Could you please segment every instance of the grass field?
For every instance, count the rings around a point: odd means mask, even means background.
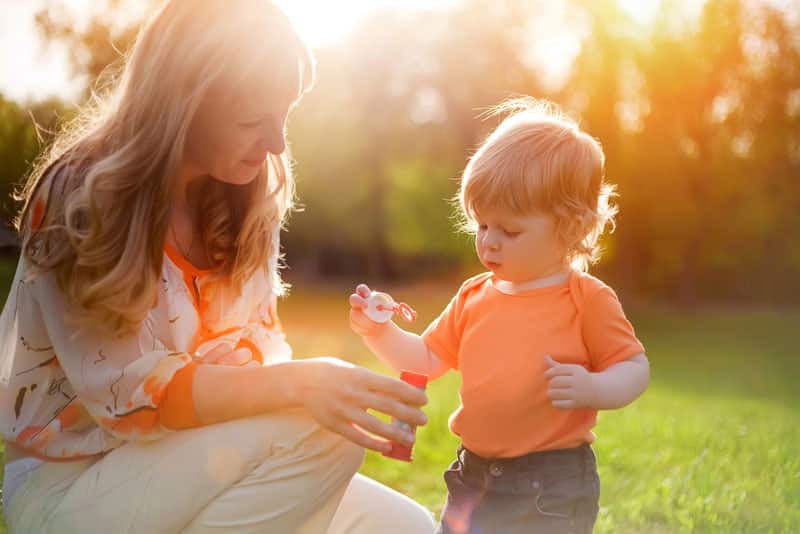
[[[651,359],[652,379],[650,389],[636,403],[622,410],[602,413],[595,434],[601,481],[601,509],[595,533],[717,532],[722,533],[800,532],[800,357],[795,340],[800,333],[800,312],[755,311],[671,310],[641,306],[627,311]],[[419,429],[413,464],[408,465],[369,452],[362,472],[407,494],[439,513],[445,496],[441,474],[452,459],[458,442],[447,430],[447,417],[458,404],[458,375],[449,373],[429,386],[428,425]],[[315,292],[301,290],[299,286],[282,305],[281,317],[298,356],[330,354],[386,371],[348,328],[347,289],[319,288]],[[414,304],[419,312],[418,331],[443,308],[458,283],[421,286],[389,288],[397,298]]]
[[[689,311],[640,306],[627,311],[651,359],[652,381],[649,390],[636,404],[622,410],[601,413],[596,446],[602,483],[601,508],[595,532],[606,533],[718,532],[723,533],[800,532],[800,359],[795,341],[800,332],[800,311]],[[452,458],[457,442],[447,429],[447,416],[458,404],[458,377],[451,373],[429,386],[428,425],[419,430],[414,462],[408,465],[369,452],[362,472],[407,494],[439,513],[445,494],[441,474]],[[374,360],[348,326],[347,288],[315,287],[313,291],[299,282],[289,298],[280,305],[281,316],[297,356],[333,355],[386,371]],[[420,330],[442,309],[458,282],[388,288],[397,298],[416,305],[420,315],[415,330]]]

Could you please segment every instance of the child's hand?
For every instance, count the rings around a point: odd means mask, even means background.
[[[362,337],[373,337],[379,334],[389,327],[389,322],[383,323],[379,323],[369,318],[364,311],[368,306],[367,300],[372,292],[366,284],[358,284],[356,291],[348,298],[351,306],[350,315],[350,325],[352,330]]]
[[[550,355],[546,355],[544,359],[548,368],[544,375],[549,384],[548,394],[554,408],[565,409],[586,408],[594,405],[596,395],[591,373],[582,366],[574,364],[562,364],[554,360]]]

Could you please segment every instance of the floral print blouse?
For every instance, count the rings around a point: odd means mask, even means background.
[[[0,431],[4,438],[32,456],[47,460],[71,460],[97,454],[133,440],[154,440],[176,429],[200,426],[192,402],[192,374],[204,354],[224,341],[235,347],[250,347],[254,359],[265,364],[292,358],[276,313],[276,299],[270,277],[277,267],[277,244],[272,263],[256,273],[238,293],[228,289],[210,272],[195,268],[167,244],[156,306],[151,309],[137,334],[122,338],[74,331],[65,321],[71,310],[51,273],[31,278],[23,254],[2,315],[4,339],[0,339]]]

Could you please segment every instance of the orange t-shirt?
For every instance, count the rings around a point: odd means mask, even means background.
[[[501,458],[514,457],[537,451],[574,447],[593,442],[597,411],[592,409],[561,410],[553,407],[547,395],[544,356],[550,354],[557,362],[578,364],[593,372],[602,371],[614,364],[644,352],[613,290],[598,279],[585,273],[573,272],[566,283],[512,295],[500,292],[495,286],[492,273],[483,273],[466,281],[439,317],[430,324],[422,336],[426,344],[443,362],[462,373],[461,406],[450,416],[450,428],[462,441],[466,448],[484,457]]]

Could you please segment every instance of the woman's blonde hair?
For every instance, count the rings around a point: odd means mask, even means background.
[[[599,258],[598,239],[609,222],[613,227],[616,208],[608,201],[615,195],[613,186],[604,181],[605,156],[598,141],[580,129],[575,121],[563,113],[553,103],[529,98],[520,98],[507,101],[490,111],[490,115],[509,113],[470,159],[463,175],[457,199],[462,219],[462,228],[473,234],[476,228],[476,219],[482,211],[505,209],[516,215],[543,213],[554,217],[558,236],[566,252],[566,261],[584,271]]]
[[[229,95],[258,69],[270,69],[282,89],[291,84],[295,101],[312,86],[314,74],[313,58],[284,13],[267,0],[170,0],[163,3],[142,28],[110,90],[97,94],[59,134],[35,165],[17,198],[25,203],[14,222],[23,242],[23,251],[36,273],[53,271],[68,300],[79,307],[79,317],[72,318],[76,326],[103,326],[118,335],[134,332],[156,302],[175,177],[182,161],[189,127],[199,107],[211,90]],[[272,255],[277,253],[274,237],[293,201],[294,185],[286,155],[269,155],[258,177],[243,187],[209,179],[203,182],[198,212],[203,214],[200,232],[216,272],[234,287],[239,287],[259,269],[267,267],[276,293],[283,289]],[[289,84],[279,76],[291,76]]]

